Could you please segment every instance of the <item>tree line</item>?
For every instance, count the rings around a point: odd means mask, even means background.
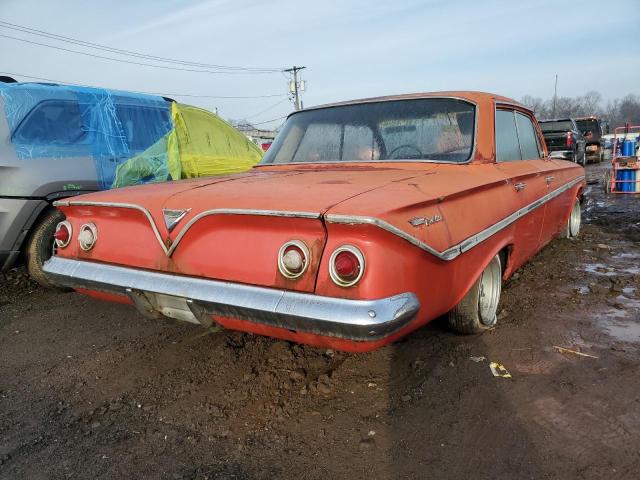
[[[539,119],[565,118],[569,117],[573,118],[593,115],[609,121],[612,131],[614,127],[623,126],[627,123],[634,125],[640,125],[640,95],[629,94],[624,97],[609,100],[605,103],[600,93],[596,91],[590,91],[581,96],[571,97],[557,97],[555,104],[555,114],[553,98],[545,100],[541,98],[527,95],[522,98],[521,102],[533,110]]]

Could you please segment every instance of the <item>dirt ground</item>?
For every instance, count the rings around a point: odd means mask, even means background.
[[[599,185],[591,183],[586,199],[583,230],[578,241],[555,240],[505,285],[497,329],[480,336],[460,336],[448,332],[442,320],[434,322],[400,342],[370,354],[349,355],[238,333],[210,333],[190,324],[146,320],[129,307],[99,302],[73,293],[55,293],[35,287],[16,270],[0,283],[0,479],[324,479],[328,478],[567,479],[640,479],[640,199],[636,196],[604,196]],[[513,378],[494,378],[488,362],[502,362]],[[597,181],[604,167],[589,166],[588,179]],[[555,347],[564,347],[589,356],[560,352]]]

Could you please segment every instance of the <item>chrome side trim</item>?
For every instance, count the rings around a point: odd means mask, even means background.
[[[283,211],[269,210],[247,209],[212,209],[200,213],[192,218],[183,228],[173,241],[167,252],[167,256],[171,256],[173,252],[189,229],[198,221],[206,216],[226,214],[229,215],[250,215],[259,216],[282,217],[317,219],[321,217],[320,213],[297,211]]]
[[[345,224],[370,224],[387,231],[402,238],[417,247],[445,261],[449,261],[454,259],[513,223],[520,218],[561,194],[584,180],[585,176],[580,176],[528,205],[518,210],[489,227],[453,246],[441,252],[436,250],[420,240],[397,227],[383,220],[374,217],[333,214],[325,214],[325,219],[328,223]]]
[[[421,307],[415,293],[407,292],[384,298],[371,300],[351,300],[229,282],[175,275],[93,262],[81,261],[54,256],[44,264],[44,270],[57,285],[132,296],[136,296],[134,302],[146,315],[154,315],[152,300],[158,295],[172,296],[185,301],[188,308],[200,315],[231,317],[280,328],[359,341],[370,341],[384,338],[405,326],[412,320]]]
[[[211,209],[200,213],[192,218],[183,228],[173,241],[168,249],[167,248],[153,219],[149,211],[144,207],[134,204],[111,202],[77,201],[71,200],[62,200],[54,202],[54,206],[91,206],[132,209],[142,212],[147,218],[152,228],[158,242],[166,255],[170,256],[176,248],[181,240],[194,223],[207,216],[214,215],[247,215],[317,219],[321,217],[321,213],[298,211],[263,210],[255,209],[235,209],[231,208],[221,209]]]
[[[77,201],[71,200],[61,200],[53,203],[54,206],[96,206],[103,207],[120,208],[136,210],[142,212],[147,218],[150,224],[158,242],[165,254],[169,254],[167,249],[155,223],[149,211],[143,207],[135,204],[110,202]]]

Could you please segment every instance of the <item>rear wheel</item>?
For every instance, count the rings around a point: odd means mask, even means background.
[[[579,235],[581,223],[581,207],[580,202],[578,198],[576,198],[570,215],[565,228],[565,237],[570,239],[575,238]]]
[[[465,334],[480,333],[495,326],[497,319],[497,310],[501,294],[502,274],[502,268],[500,256],[496,255],[482,273],[480,277],[457,306],[449,312],[448,317],[449,327],[458,332]]]
[[[26,248],[26,258],[27,268],[31,278],[43,286],[49,288],[57,288],[54,284],[50,282],[43,270],[43,263],[53,255],[54,249],[54,235],[56,227],[61,221],[65,220],[65,216],[59,210],[51,210],[46,213],[34,227]]]

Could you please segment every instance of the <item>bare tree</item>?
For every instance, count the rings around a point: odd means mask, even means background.
[[[557,97],[554,112],[553,99],[544,100],[540,98],[527,95],[522,98],[522,103],[532,109],[538,118],[543,119],[575,117],[590,116],[597,116],[610,121],[611,127],[623,126],[627,123],[640,126],[640,96],[630,94],[621,99],[614,99],[607,101],[606,106],[602,106],[603,102],[602,95],[596,91],[590,91],[581,96],[571,97]]]

